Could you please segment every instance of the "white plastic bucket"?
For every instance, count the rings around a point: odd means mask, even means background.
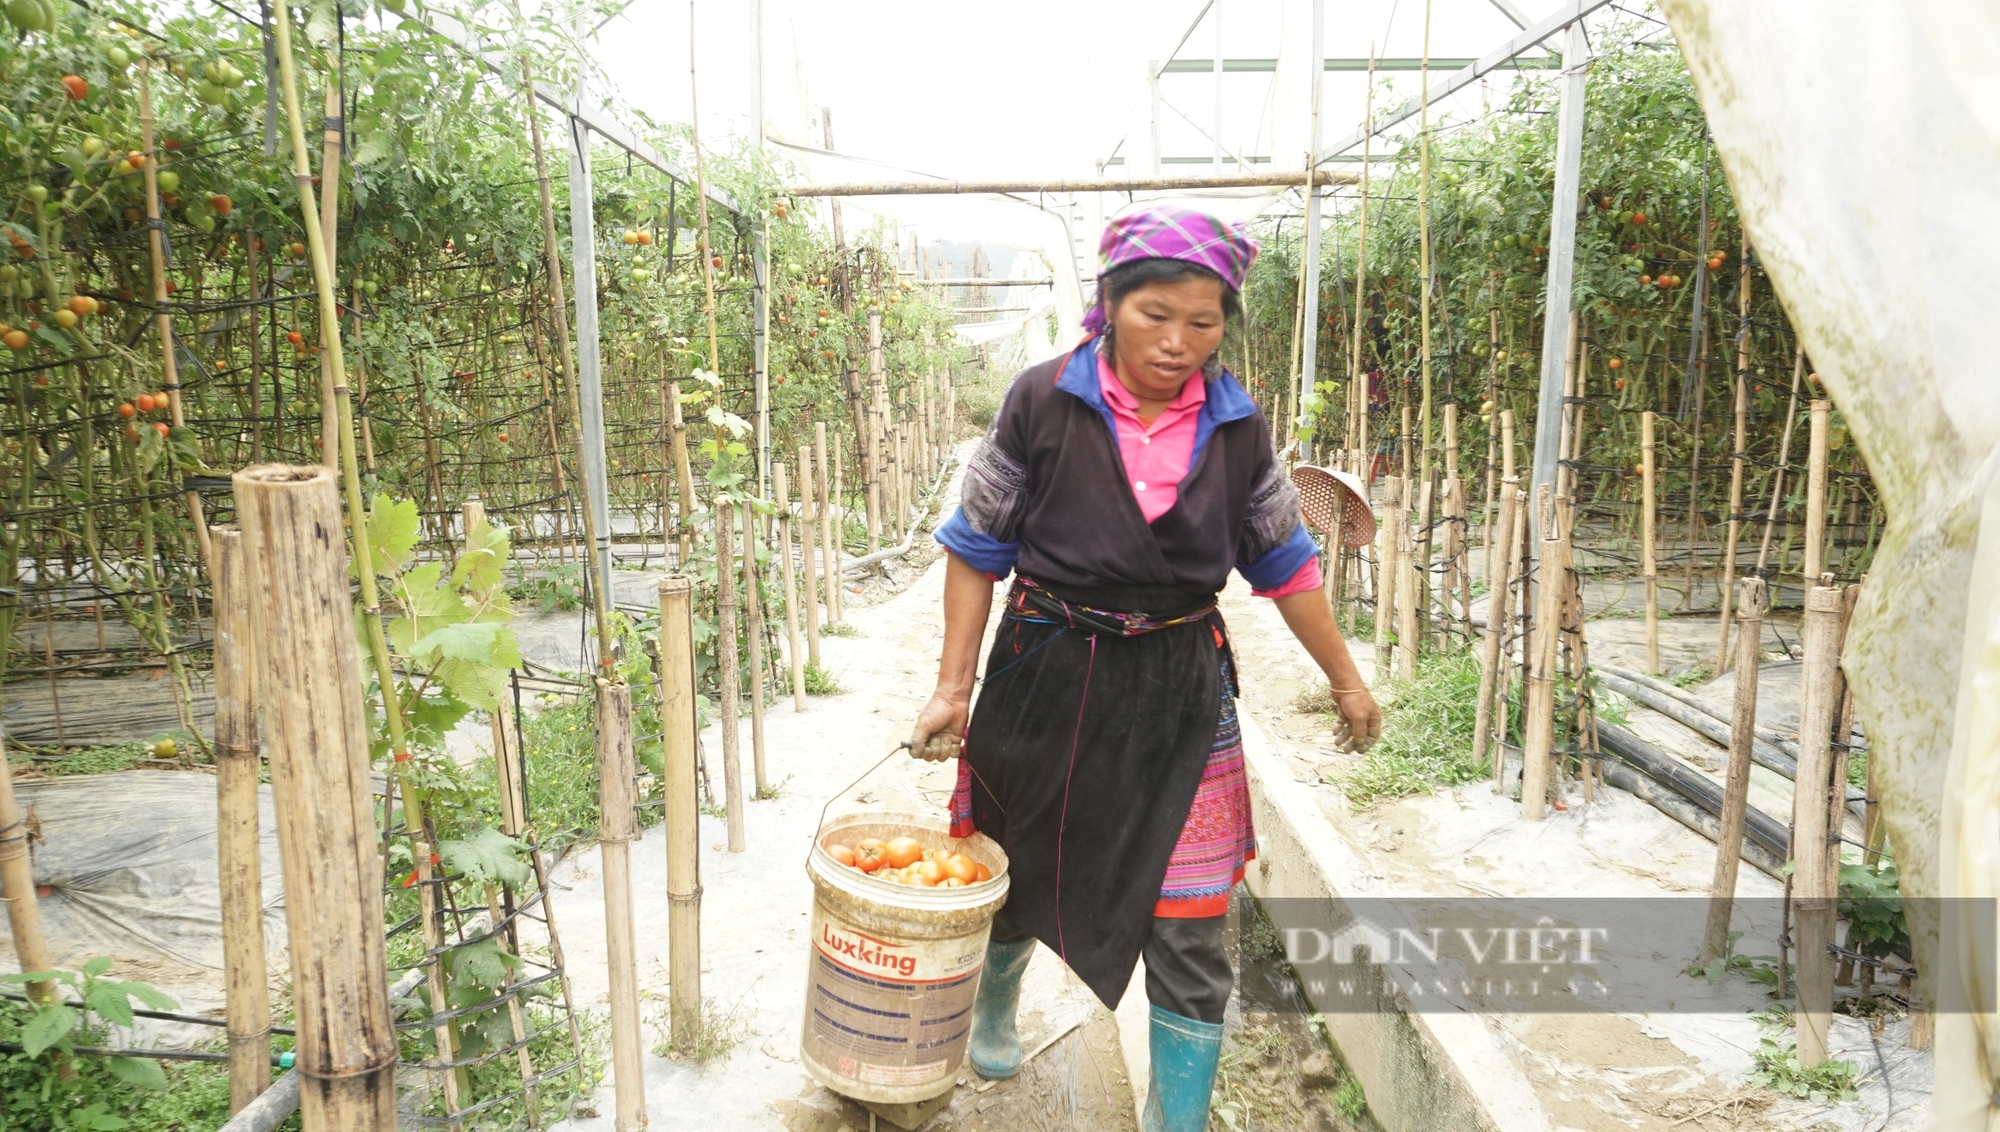
[[[1008,884],[1006,854],[988,837],[950,838],[948,825],[931,816],[900,812],[871,812],[836,818],[821,827],[806,866],[815,889],[801,1059],[810,1074],[824,1086],[855,1099],[886,1104],[916,1103],[952,1089],[966,1052],[976,991],[993,915],[1005,902]],[[830,844],[850,845],[870,837],[885,841],[898,836],[915,837],[926,850],[941,848],[966,854],[992,871],[992,880],[959,888],[903,886],[838,863],[825,849]]]

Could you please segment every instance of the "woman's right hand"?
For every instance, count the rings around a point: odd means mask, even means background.
[[[957,755],[969,719],[969,698],[955,697],[941,691],[934,693],[920,712],[910,737],[912,756],[930,761],[943,761]]]

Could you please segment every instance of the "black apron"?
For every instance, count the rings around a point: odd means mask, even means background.
[[[1009,856],[1008,914],[1054,950],[1108,1007],[1116,1007],[1146,942],[1165,873],[1211,753],[1217,727],[1226,638],[1213,595],[1160,586],[1045,588],[1017,578],[987,663],[985,680],[973,709],[963,755],[972,772],[972,816],[979,831],[995,839]]]

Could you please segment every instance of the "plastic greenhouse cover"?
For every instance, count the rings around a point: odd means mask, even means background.
[[[15,782],[20,804],[39,818],[41,839],[32,849],[33,875],[53,963],[73,968],[95,955],[170,961],[187,966],[220,970],[223,964],[217,849],[216,779],[207,773],[140,770],[119,773]],[[267,949],[281,957],[284,944],[283,889],[271,787],[259,787],[260,858]]]

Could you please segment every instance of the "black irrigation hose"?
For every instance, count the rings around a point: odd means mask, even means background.
[[[1600,744],[1606,752],[1698,808],[1709,817],[1719,819],[1723,803],[1723,791],[1721,786],[1618,725],[1600,720],[1596,726]],[[1780,862],[1789,858],[1789,827],[1754,807],[1746,806],[1744,828],[1745,844],[1753,843]]]
[[[135,1049],[82,1046],[71,1046],[61,1051],[86,1056],[135,1058],[220,1063],[230,1060],[231,1055],[226,1053],[156,1049]],[[0,1041],[0,1052],[25,1052],[25,1047],[19,1043]],[[286,1054],[273,1054],[269,1060],[273,1066],[290,1068]],[[49,1047],[53,1050],[63,1047]]]

